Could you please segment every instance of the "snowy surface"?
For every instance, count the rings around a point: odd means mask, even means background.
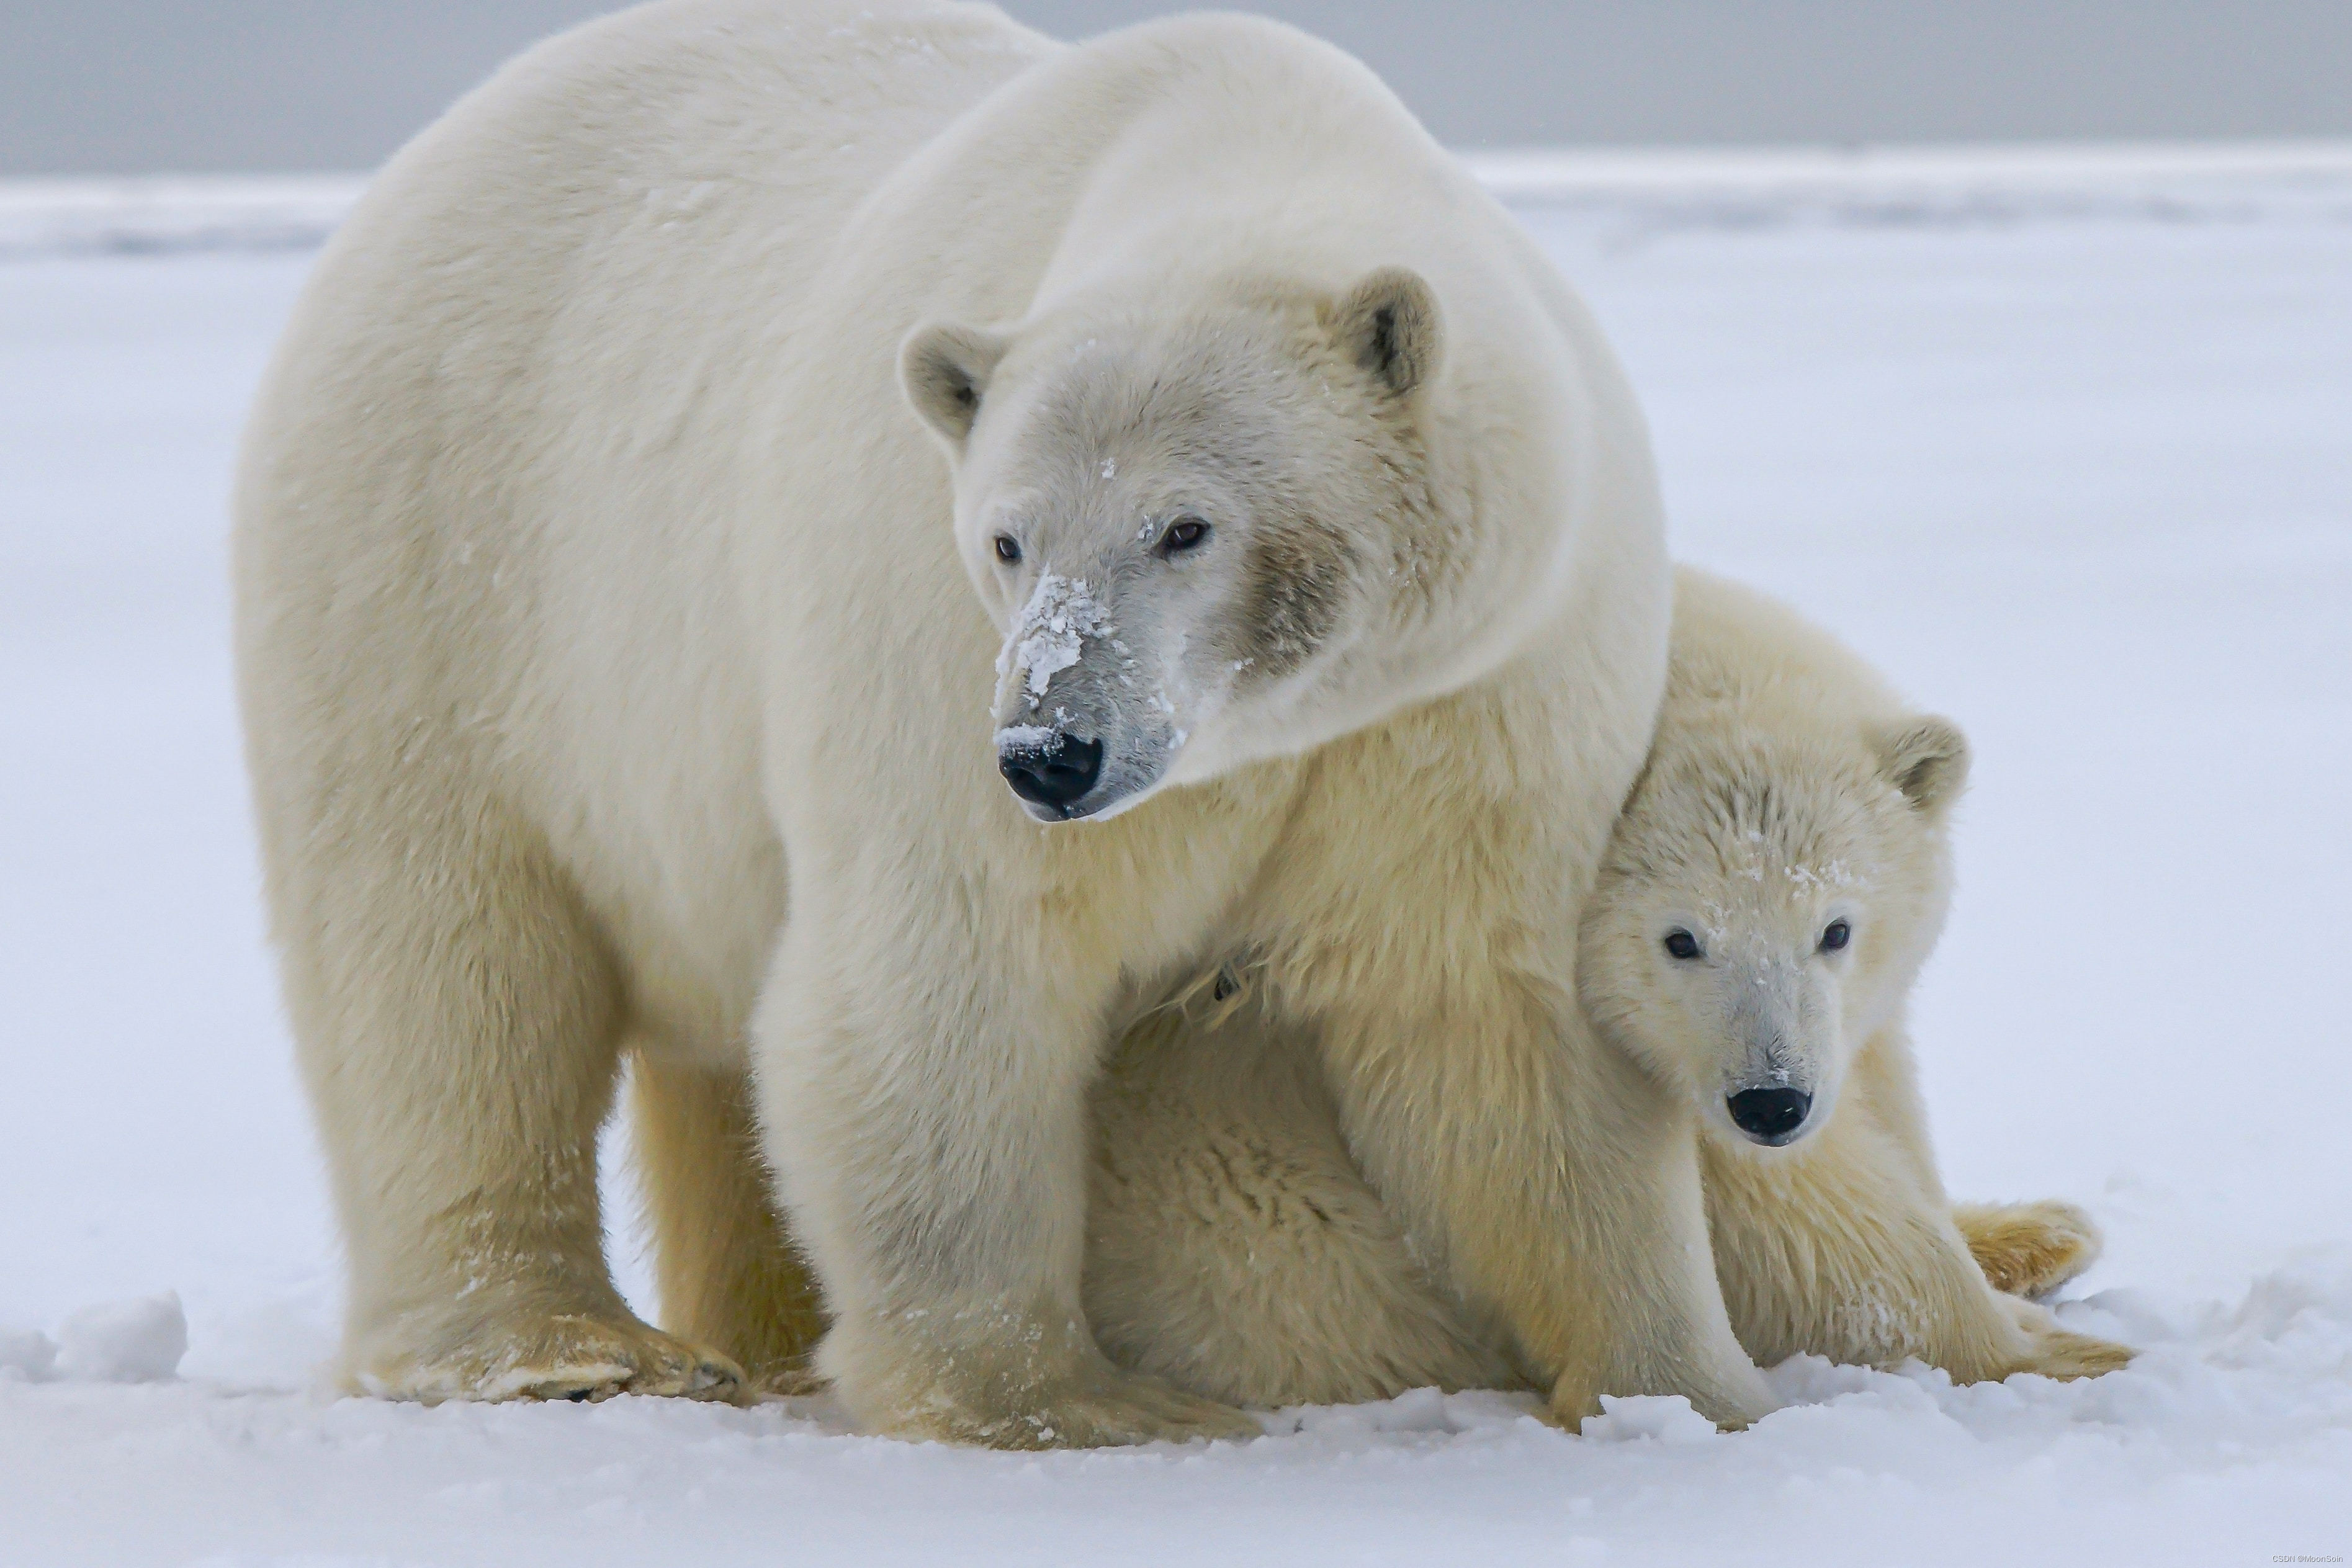
[[[1740,1437],[1714,1437],[1657,1402],[1624,1402],[1581,1440],[1538,1426],[1509,1398],[1422,1394],[1367,1410],[1287,1412],[1255,1445],[1029,1458],[954,1451],[851,1437],[820,1402],[738,1411],[667,1402],[425,1409],[312,1395],[336,1316],[332,1233],[263,945],[226,651],[222,496],[240,412],[309,260],[291,246],[338,211],[331,187],[140,190],[114,203],[0,190],[0,1561],[15,1565],[775,1563],[2249,1563],[2352,1551],[2352,1044],[2342,998],[2352,909],[2352,157],[2285,157],[1570,160],[1487,169],[1596,305],[1653,414],[1680,552],[1790,596],[1970,731],[1979,764],[1961,824],[1962,893],[1915,1020],[1944,1163],[1957,1194],[2084,1201],[2111,1237],[2067,1321],[2147,1347],[2138,1365],[2095,1383],[1948,1389],[1940,1379],[1790,1364],[1774,1376],[1791,1406]],[[619,1223],[614,1250],[642,1292],[637,1239]]]

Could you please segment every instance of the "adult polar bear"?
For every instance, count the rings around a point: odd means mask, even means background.
[[[1645,746],[1663,677],[1668,582],[1643,428],[1606,346],[1548,264],[1359,65],[1289,29],[1233,18],[1178,19],[1066,50],[981,7],[673,0],[562,37],[514,63],[393,161],[319,264],[257,403],[236,501],[240,664],[275,930],[352,1261],[346,1370],[358,1385],[410,1397],[712,1391],[806,1350],[818,1321],[748,1159],[747,1033],[765,1144],[835,1321],[818,1363],[872,1427],[1000,1444],[1086,1444],[1256,1429],[1234,1412],[1110,1366],[1080,1311],[1088,1081],[1121,1025],[1238,936],[1318,1030],[1352,1147],[1454,1291],[1544,1373],[1570,1420],[1608,1393],[1680,1393],[1729,1422],[1769,1406],[1712,1278],[1689,1113],[1580,1022],[1571,969],[1578,908]],[[635,1321],[612,1289],[601,1250],[594,1147],[624,1050],[638,1053],[669,1336]]]

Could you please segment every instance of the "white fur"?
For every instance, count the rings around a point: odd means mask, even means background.
[[[1581,932],[1581,995],[1606,1036],[1675,1088],[1703,1121],[1706,1203],[1717,1268],[1741,1343],[1768,1364],[1801,1352],[1881,1365],[1916,1356],[1969,1381],[2028,1371],[2071,1377],[2122,1365],[2129,1352],[2059,1330],[2047,1310],[1992,1288],[1986,1268],[2020,1288],[2046,1288],[2088,1260],[2095,1235],[2063,1205],[1952,1211],[1937,1179],[1902,1022],[1905,999],[1942,923],[1951,886],[1947,817],[1966,769],[1965,744],[1950,725],[1910,713],[1858,658],[1780,605],[1702,573],[1679,574],[1669,686],[1649,762],[1619,821]],[[1518,1383],[1510,1341],[1423,1267],[1379,1193],[1352,1163],[1315,1075],[1313,1043],[1245,998],[1202,1022],[1171,1012],[1133,1030],[1100,1088],[1086,1303],[1105,1347],[1123,1362],[1223,1399],[1259,1405],[1381,1398],[1414,1386]],[[1725,1097],[1774,1070],[1816,1092],[1803,1136],[1761,1148],[1724,1111]],[[1675,959],[1662,939],[1679,928],[1706,937],[1700,957]],[[1839,919],[1853,933],[1843,950],[1820,951],[1820,933]]]
[[[1280,1015],[1313,1030],[1339,1124],[1422,1266],[1506,1336],[1571,1420],[1606,1394],[1684,1394],[1727,1422],[1767,1406],[1711,1278],[1690,1109],[1591,1034],[1574,1001],[1575,925],[1614,810],[1639,767],[1664,673],[1667,593],[1654,487],[1638,413],[1591,319],[1519,232],[1352,60],[1283,27],[1235,18],[1177,19],[1065,50],[978,6],[674,0],[602,21],[523,56],[393,161],[320,263],[257,405],[236,497],[240,666],[276,933],[352,1264],[347,1364],[365,1386],[413,1397],[704,1389],[798,1375],[817,1319],[751,1159],[753,1113],[835,1321],[820,1364],[874,1427],[1007,1445],[1253,1431],[1240,1416],[1104,1360],[1080,1312],[1088,1086],[1108,1040],[1228,940],[1249,947]],[[635,1051],[669,1328],[637,1323],[612,1292],[598,1244],[593,1146],[623,1051]],[[998,731],[1053,725],[1118,743],[1095,821],[1041,828],[996,777]],[[1020,617],[1044,572],[1087,583],[1090,612],[1056,630]],[[1213,524],[1201,551],[1165,549],[1171,517]]]

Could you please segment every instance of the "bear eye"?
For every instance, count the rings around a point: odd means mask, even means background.
[[[1703,950],[1695,936],[1687,930],[1676,929],[1665,936],[1664,944],[1670,956],[1678,960],[1692,960],[1702,956]]]
[[[1008,534],[1000,533],[993,540],[994,553],[999,560],[1006,564],[1014,564],[1020,561],[1022,553],[1019,544]]]
[[[1162,549],[1169,554],[1193,549],[1208,537],[1210,530],[1207,522],[1196,517],[1187,517],[1179,519],[1168,528],[1162,538]]]
[[[1850,924],[1842,919],[1832,923],[1824,929],[1820,939],[1820,946],[1822,951],[1835,952],[1845,948],[1849,944],[1852,934]]]

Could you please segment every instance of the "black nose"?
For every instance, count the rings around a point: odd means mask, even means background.
[[[1804,1124],[1811,1103],[1811,1093],[1790,1088],[1761,1088],[1743,1091],[1727,1097],[1727,1108],[1736,1125],[1759,1142],[1779,1143]]]
[[[1048,742],[1007,748],[1000,754],[1000,769],[1013,790],[1023,799],[1066,814],[1067,807],[1087,794],[1099,776],[1104,748],[1100,740],[1084,740],[1057,732]]]

